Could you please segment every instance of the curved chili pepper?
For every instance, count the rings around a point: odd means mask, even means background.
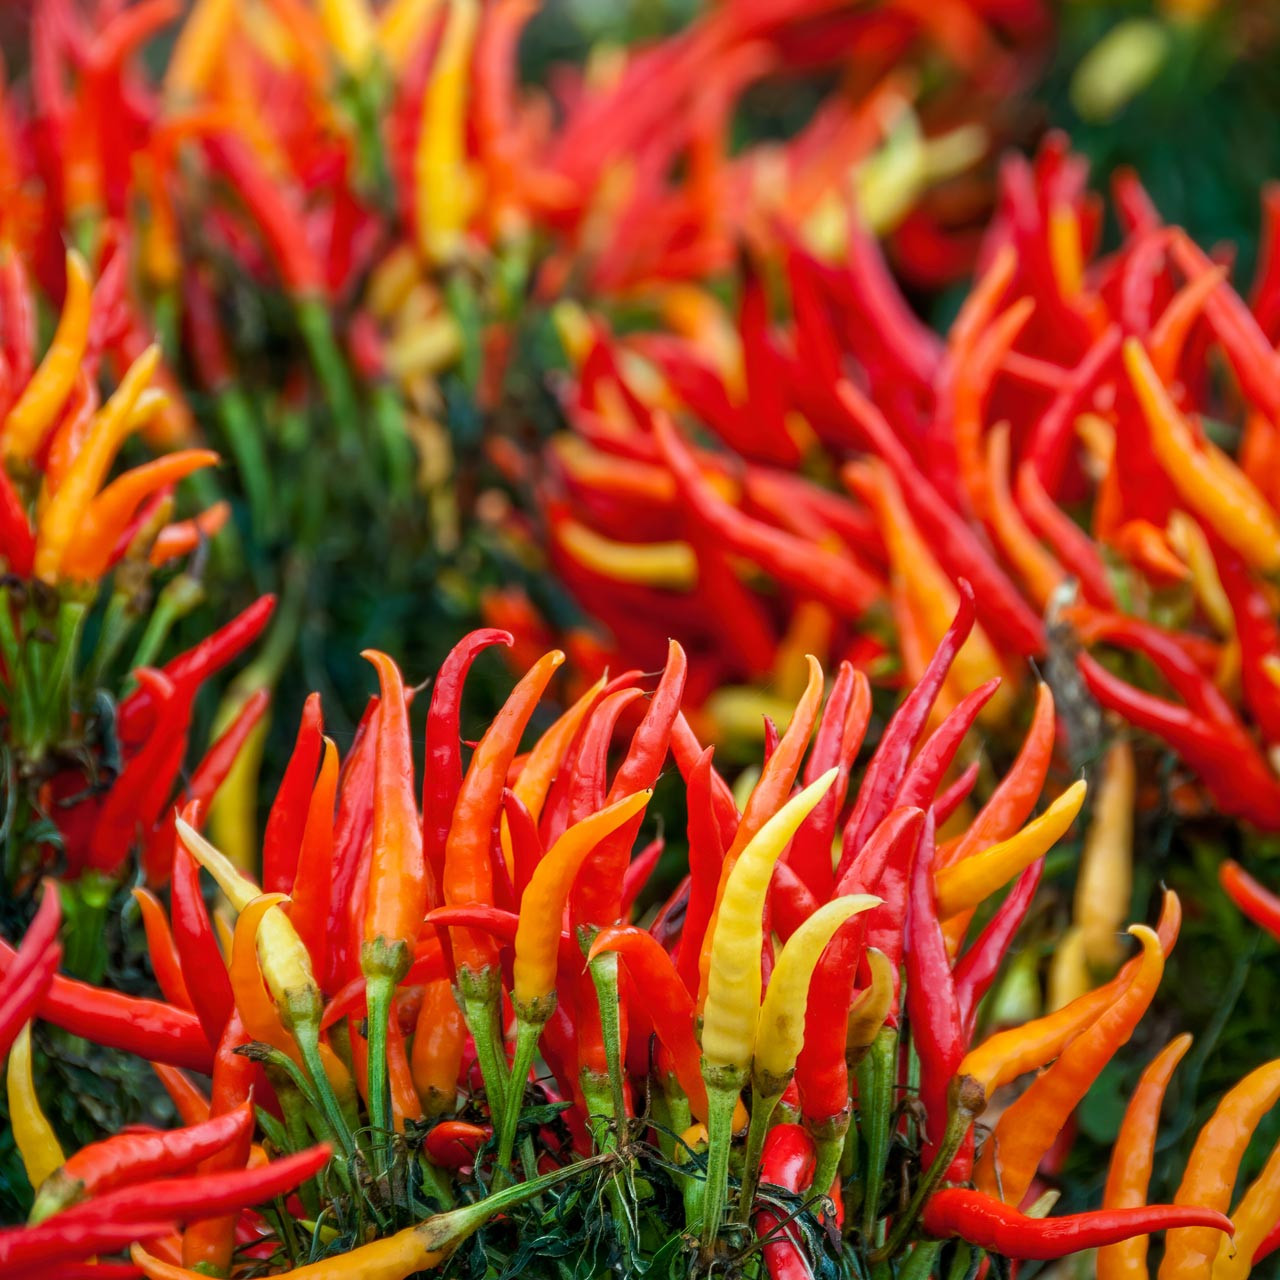
[[[1228,896],[1244,915],[1280,942],[1280,898],[1269,891],[1235,862],[1229,859],[1220,864],[1219,881]]]
[[[159,1002],[104,990],[56,974],[37,1005],[37,1017],[104,1047],[118,1049],[176,1066],[204,1072],[209,1066],[213,1052],[195,1015]],[[0,940],[0,979],[7,979],[14,967],[18,954],[6,943]]]
[[[668,754],[671,733],[684,691],[688,664],[682,647],[672,639],[662,675],[604,800],[611,804],[627,796],[653,788]],[[611,924],[622,918],[628,858],[641,821],[639,814],[607,838],[593,851],[583,871],[574,882],[571,898],[574,925]]]
[[[494,628],[472,631],[452,649],[442,665],[433,685],[426,726],[426,755],[422,801],[422,821],[424,852],[437,884],[443,884],[445,852],[454,810],[463,781],[460,750],[460,717],[463,686],[474,658],[485,648],[495,644],[510,646],[514,643],[511,633]]]
[[[1280,686],[1265,671],[1265,660],[1280,653],[1280,631],[1262,586],[1249,573],[1244,561],[1219,539],[1210,537],[1210,541],[1221,584],[1234,618],[1235,633],[1240,645],[1241,673],[1245,702],[1267,741],[1280,743]]]
[[[77,1202],[126,1186],[187,1169],[251,1132],[254,1122],[251,1104],[247,1100],[243,1105],[191,1127],[169,1131],[119,1134],[81,1149],[41,1184],[29,1220],[33,1225]]]
[[[1192,1043],[1191,1035],[1182,1035],[1170,1042],[1145,1068],[1131,1096],[1114,1145],[1103,1196],[1103,1208],[1109,1210],[1138,1207],[1146,1203],[1160,1113],[1167,1087],[1174,1071]],[[1148,1275],[1147,1259],[1148,1243],[1144,1236],[1099,1248],[1096,1265],[1099,1280],[1141,1280]]]
[[[181,962],[165,913],[158,899],[148,889],[134,888],[132,894],[141,912],[153,974],[164,998],[172,1005],[189,1010],[194,1009],[183,977]]]
[[[1087,784],[1081,780],[1073,784],[1038,817],[1013,836],[944,869],[937,877],[938,910],[942,916],[950,917],[976,906],[1042,856],[1070,827],[1083,804]]]
[[[31,1186],[38,1189],[63,1163],[65,1158],[57,1136],[42,1109],[33,1079],[31,1022],[23,1024],[10,1049],[6,1077],[6,1098],[8,1115],[14,1143]]]
[[[1095,543],[1053,500],[1045,490],[1033,464],[1024,460],[1016,470],[1015,493],[1017,502],[1029,526],[1046,541],[1066,571],[1077,579],[1085,599],[1099,608],[1115,608],[1115,599],[1104,564]]]
[[[210,1114],[210,1101],[186,1074],[176,1068],[153,1062],[151,1066],[173,1103],[179,1117],[184,1125],[191,1126],[207,1120]]]
[[[707,1113],[707,1094],[700,1068],[700,1050],[694,1035],[695,1010],[693,997],[683,983],[668,954],[650,934],[633,926],[607,926],[597,934],[587,954],[588,962],[606,951],[615,951],[639,990],[644,992],[643,1013],[650,1021],[680,1087],[688,1099],[694,1116],[704,1120]]]
[[[842,662],[825,706],[803,774],[806,786],[832,766],[839,770],[835,784],[793,838],[786,862],[818,897],[829,897],[833,885],[832,848],[836,823],[845,801],[850,770],[864,738],[871,711],[870,683],[864,673]]]
[[[1146,927],[1137,924],[1129,929],[1143,944],[1142,962],[1129,983],[1092,1026],[1068,1043],[1053,1066],[1037,1079],[1001,1116],[978,1163],[974,1176],[980,1188],[994,1195],[997,1189],[1007,1203],[1020,1204],[1041,1160],[1072,1111],[1111,1057],[1127,1040],[1153,998],[1165,965],[1158,935]]]
[[[55,334],[38,368],[0,426],[0,449],[6,460],[26,460],[35,454],[71,389],[85,351],[91,312],[91,284],[87,265],[79,253],[69,249],[66,256],[66,296]]]
[[[0,994],[0,1060],[4,1057],[11,1043],[32,1016],[56,972],[62,953],[56,941],[62,918],[60,896],[54,881],[46,880],[42,884],[40,905],[27,928],[12,964],[3,974],[4,982]]]
[[[1254,1070],[1231,1089],[1219,1103],[1209,1121],[1201,1128],[1174,1198],[1178,1205],[1194,1205],[1223,1212],[1228,1211],[1241,1160],[1259,1122],[1280,1098],[1280,1061],[1272,1061]],[[1164,1260],[1159,1271],[1163,1280],[1180,1280],[1201,1274],[1215,1259],[1219,1242],[1205,1226],[1193,1224],[1167,1237]]]
[[[889,721],[864,776],[858,797],[844,830],[842,854],[835,878],[840,881],[871,833],[894,806],[894,800],[916,742],[924,728],[953,660],[972,629],[975,614],[973,590],[963,581],[959,587],[960,605],[950,627],[929,663],[924,675]]]
[[[334,844],[334,820],[339,774],[339,765],[336,747],[330,739],[324,738],[321,767],[309,800],[293,884],[289,917],[303,942],[317,972],[326,973],[331,879]]]
[[[184,979],[189,979],[187,990],[209,1043],[216,1043],[221,1037],[234,1004],[234,999],[224,960],[219,950],[201,890],[198,866],[180,840],[174,848],[171,888],[171,905],[174,940]],[[185,812],[191,817],[195,816],[189,805]]]
[[[902,780],[894,800],[895,807],[927,808],[931,806],[938,789],[962,742],[983,708],[1001,685],[999,678],[994,678],[965,696],[921,746]]]
[[[1192,1225],[1211,1231],[1232,1234],[1231,1220],[1212,1210],[1171,1205],[1102,1210],[1056,1218],[1032,1218],[994,1197],[975,1191],[952,1188],[936,1192],[925,1205],[921,1221],[926,1232],[937,1237],[956,1236],[991,1252],[1011,1259],[1048,1260],[1157,1231]]]
[[[696,996],[699,988],[701,956],[719,889],[724,853],[720,829],[715,819],[712,806],[713,748],[708,746],[685,776],[690,876],[689,897],[678,947],[678,971],[688,991]]]
[[[493,902],[490,833],[497,815],[506,774],[526,724],[551,677],[565,658],[559,650],[547,654],[523,677],[477,746],[457,797],[445,851],[443,885],[445,902],[451,905],[484,904]],[[490,941],[465,929],[454,929],[451,939],[459,972],[468,971],[479,980],[493,968],[494,952]]]
[[[312,692],[305,701],[294,746],[268,816],[262,840],[262,886],[265,893],[288,893],[293,884],[313,787],[322,749],[323,718],[319,695]]]

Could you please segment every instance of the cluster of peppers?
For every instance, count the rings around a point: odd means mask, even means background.
[[[949,707],[997,675],[1006,682],[983,716],[993,730],[1008,716],[1028,659],[1046,661],[1108,711],[1169,747],[1196,781],[1173,780],[1172,800],[1182,814],[1211,808],[1267,832],[1280,829],[1280,643],[1274,575],[1280,564],[1280,451],[1275,343],[1280,333],[1280,203],[1267,198],[1259,268],[1247,302],[1228,282],[1228,267],[1161,220],[1132,173],[1115,176],[1114,213],[1124,234],[1117,250],[1097,255],[1103,208],[1063,138],[1049,137],[1033,160],[1011,155],[1001,165],[995,214],[983,238],[977,280],[943,337],[916,319],[875,240],[855,222],[839,255],[824,256],[793,236],[778,254],[743,257],[736,313],[706,294],[619,337],[602,317],[562,307],[562,323],[578,372],[562,398],[570,429],[550,442],[538,463],[538,537],[552,566],[607,633],[598,660],[651,665],[671,625],[687,640],[697,688],[718,734],[755,729],[767,700],[739,686],[766,683],[792,697],[803,675],[799,656],[808,649],[914,685],[946,626],[962,578],[972,582],[981,604],[978,623],[942,698]]]
[[[829,686],[816,659],[784,731],[770,729],[755,785],[735,796],[685,716],[686,655],[674,641],[654,689],[637,670],[597,682],[521,751],[524,735],[564,656],[554,650],[533,663],[463,763],[463,684],[478,653],[513,640],[497,629],[472,633],[456,646],[429,689],[421,805],[417,799],[410,716],[415,697],[388,656],[370,650],[380,687],[344,760],[324,731],[318,697],[309,701],[263,837],[258,883],[199,834],[199,804],[189,804],[170,829],[169,903],[140,890],[159,1002],[100,991],[59,974],[57,895],[50,888],[20,950],[0,946],[0,1011],[14,1135],[37,1195],[30,1225],[0,1231],[5,1274],[179,1277],[284,1273],[313,1280],[355,1274],[400,1280],[443,1263],[474,1233],[566,1183],[592,1175],[625,1266],[645,1262],[643,1161],[660,1157],[679,1192],[691,1269],[762,1265],[775,1280],[807,1275],[832,1248],[892,1275],[929,1276],[941,1265],[979,1268],[983,1255],[1045,1260],[1096,1247],[1107,1276],[1143,1274],[1149,1232],[1168,1230],[1161,1276],[1243,1276],[1280,1241],[1280,1154],[1232,1206],[1236,1171],[1253,1131],[1280,1095],[1280,1066],[1264,1064],[1224,1097],[1195,1144],[1173,1205],[1146,1205],[1161,1098],[1189,1038],[1180,1036],[1152,1062],[1128,1106],[1100,1210],[1056,1219],[1040,1174],[1081,1099],[1148,1009],[1182,920],[1177,895],[1165,892],[1158,928],[1130,927],[1142,949],[1102,985],[1025,1024],[986,1028],[983,1000],[1024,924],[1048,850],[1072,827],[1086,788],[1077,781],[1032,817],[1050,774],[1057,720],[1046,685],[1018,757],[977,810],[967,807],[979,770],[962,766],[967,735],[997,691],[992,681],[946,708],[941,697],[976,624],[973,592],[962,582],[959,608],[919,681],[884,726],[857,788],[849,778],[871,718],[870,683],[846,661]],[[64,1160],[30,1082],[30,1018],[152,1060],[184,1127],[118,1135]],[[649,796],[671,757],[687,792],[688,860],[676,889],[637,919],[636,900],[655,889],[663,840],[639,840]],[[212,915],[200,890],[202,868],[220,892]],[[130,1262],[90,1261],[129,1243]],[[1039,1070],[1020,1094],[1006,1087]]]

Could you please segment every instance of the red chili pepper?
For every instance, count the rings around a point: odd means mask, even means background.
[[[622,881],[622,890],[619,916],[624,920],[630,913],[638,896],[647,886],[665,850],[665,841],[662,836],[657,836],[636,854],[627,865]]]
[[[942,827],[971,793],[981,772],[980,762],[975,760],[946,788],[939,792],[933,806],[937,826]]]
[[[145,888],[134,888],[132,894],[141,912],[153,974],[162,994],[167,1002],[180,1008],[194,1010],[183,976],[181,961],[163,907],[155,895]]]
[[[1000,681],[998,677],[987,682],[964,697],[923,744],[912,761],[893,801],[896,806],[926,808],[931,806],[940,783],[960,746],[982,709],[999,687]]]
[[[208,1119],[210,1114],[210,1101],[193,1082],[182,1071],[168,1065],[152,1062],[151,1066],[173,1103],[179,1117],[185,1125],[193,1125]]]
[[[1233,860],[1228,859],[1222,863],[1219,869],[1219,879],[1224,891],[1245,916],[1280,942],[1280,897],[1272,893],[1246,872]]]
[[[334,849],[329,904],[327,954],[323,989],[334,992],[359,974],[359,952],[363,926],[363,911],[356,909],[361,896],[358,890],[362,870],[367,876],[368,862],[365,854],[372,827],[374,774],[379,702],[375,697],[369,701],[339,775],[338,809],[334,829]],[[353,931],[342,926],[349,918],[356,923]]]
[[[433,686],[426,726],[426,755],[422,802],[422,824],[425,855],[436,883],[443,884],[445,851],[454,810],[463,779],[460,746],[460,717],[463,686],[474,658],[485,648],[495,644],[510,646],[515,642],[509,632],[493,628],[472,631],[456,645],[442,664]]]
[[[1280,829],[1280,786],[1243,727],[1211,723],[1184,707],[1144,693],[1111,674],[1087,653],[1078,657],[1078,666],[1092,695],[1104,706],[1118,712],[1135,725],[1161,737],[1199,776],[1224,814],[1246,820],[1264,830]]]
[[[163,669],[163,674],[176,686],[188,685],[196,686],[231,662],[263,632],[274,610],[276,602],[275,595],[264,595],[231,621],[189,650],[171,660]],[[120,703],[117,727],[122,741],[128,746],[134,746],[146,737],[155,716],[155,700],[150,690],[141,687]]]
[[[1266,594],[1242,558],[1207,529],[1221,582],[1233,612],[1240,649],[1241,675],[1245,702],[1267,741],[1280,743],[1280,688],[1263,667],[1264,658],[1280,656],[1280,631]]]
[[[830,898],[834,878],[831,853],[837,819],[845,804],[850,770],[862,743],[871,713],[870,684],[865,674],[842,661],[832,686],[803,774],[804,785],[810,785],[831,768],[838,768],[836,780],[798,830],[786,855],[786,863],[819,900]]]
[[[597,809],[635,793],[651,789],[656,783],[668,753],[673,725],[682,701],[688,662],[679,643],[670,641],[666,665],[643,718],[609,788]],[[605,839],[593,851],[574,882],[571,897],[571,912],[575,925],[609,924],[621,919],[626,908],[627,887],[624,879],[639,862],[627,862],[644,815],[638,814]],[[592,714],[586,730],[602,712],[602,704]]]
[[[740,819],[732,791],[721,775],[711,767],[708,778],[712,816],[718,828],[721,844],[727,848],[736,834]],[[682,712],[677,715],[672,732],[672,753],[676,760],[678,768],[687,786],[690,772],[703,753],[703,748]]]
[[[747,556],[782,583],[828,605],[842,617],[858,617],[881,593],[879,584],[849,557],[836,556],[825,548],[751,518],[722,499],[704,477],[693,454],[664,414],[654,415],[654,437],[692,516],[731,551]]]
[[[25,507],[6,471],[0,477],[0,553],[6,562],[9,571],[24,579],[30,579],[33,570],[35,539]]]
[[[953,1188],[937,1191],[926,1203],[921,1219],[925,1231],[936,1237],[956,1237],[1010,1259],[1050,1260],[1156,1231],[1185,1226],[1209,1227],[1233,1234],[1231,1221],[1219,1212],[1188,1206],[1163,1205],[1095,1211],[1056,1218],[1031,1218],[999,1200],[976,1191]]]
[[[975,533],[919,469],[881,412],[846,380],[837,386],[837,396],[842,413],[856,429],[866,434],[874,448],[895,475],[915,523],[955,582],[968,581],[984,600],[983,627],[1019,654],[1030,656],[1044,651],[1043,626],[1008,577],[1003,573]],[[840,433],[840,444],[851,443],[846,433]]]
[[[975,614],[974,593],[966,582],[960,583],[960,602],[955,618],[939,645],[920,680],[887,724],[864,777],[855,806],[845,827],[842,853],[836,876],[841,879],[873,830],[894,806],[894,800],[916,741],[923,730],[952,663],[972,628]],[[867,892],[876,892],[869,885]]]
[[[1043,871],[1043,859],[1039,859],[1022,873],[988,924],[960,958],[954,969],[955,992],[962,1022],[967,1032],[971,1034],[979,1003],[991,984],[1008,955],[1010,946],[1031,905]]]
[[[814,1175],[815,1155],[813,1141],[801,1125],[777,1124],[770,1130],[763,1146],[759,1184],[777,1186],[796,1195],[806,1188]],[[812,1275],[812,1269],[801,1248],[798,1228],[773,1210],[765,1209],[754,1214],[756,1237],[762,1241],[762,1252],[771,1280],[805,1280]]]
[[[325,973],[327,957],[330,893],[334,843],[335,807],[339,773],[337,751],[332,741],[326,738],[320,772],[311,795],[301,840],[301,847],[291,890],[290,919],[307,950],[315,972]]]
[[[259,1069],[248,1057],[236,1051],[249,1041],[239,1014],[234,1012],[219,1042],[212,1069],[210,1115],[217,1116],[234,1110],[250,1099]],[[182,1240],[182,1265],[217,1274],[228,1274],[234,1251],[236,1214],[213,1216],[188,1224]],[[200,1166],[201,1175],[244,1170],[250,1156],[252,1135],[251,1131],[205,1159]]]
[[[161,1132],[121,1133],[81,1149],[40,1186],[29,1220],[33,1225],[76,1203],[132,1184],[189,1169],[207,1157],[252,1133],[255,1116],[248,1100],[243,1105],[191,1127]]]
[[[262,889],[268,893],[288,893],[293,885],[313,787],[320,758],[323,718],[319,694],[311,693],[305,702],[294,747],[268,816],[262,841]]]
[[[134,1243],[172,1234],[172,1221],[66,1222],[60,1220],[35,1227],[15,1227],[0,1231],[0,1260],[4,1260],[8,1268],[6,1274],[14,1280],[47,1280],[58,1272],[54,1268],[78,1258],[117,1253]]]
[[[613,926],[600,930],[592,944],[589,959],[611,950],[617,953],[644,1000],[636,1003],[635,1012],[651,1024],[662,1049],[661,1062],[662,1068],[674,1074],[695,1115],[705,1120],[707,1103],[706,1087],[701,1072],[701,1052],[694,1034],[695,1013],[693,997],[682,981],[669,955],[649,933],[633,926]]]
[[[171,902],[173,933],[181,969],[195,1011],[209,1044],[220,1041],[234,1007],[234,998],[224,959],[219,949],[201,889],[198,865],[180,840],[175,843],[172,869]],[[189,822],[198,817],[198,811],[189,806],[184,811],[184,820]]]
[[[492,1126],[480,1125],[458,1120],[442,1120],[426,1133],[423,1144],[428,1160],[437,1167],[452,1170],[459,1170],[474,1164],[479,1149],[492,1139]]]
[[[514,862],[512,884],[515,901],[519,902],[535,868],[541,860],[545,852],[537,824],[521,799],[509,787],[504,789],[502,798],[503,810],[511,840],[512,854]]]
[[[1095,543],[1053,500],[1046,491],[1033,465],[1027,460],[1018,466],[1016,485],[1016,499],[1023,516],[1034,531],[1044,538],[1065,569],[1078,580],[1084,599],[1098,607],[1110,609],[1115,608],[1115,601],[1106,570]]]
[[[638,688],[623,688],[604,696],[592,710],[581,729],[572,769],[572,781],[568,794],[568,806],[564,820],[566,829],[605,807],[607,791],[607,758],[618,720],[630,705],[644,695]],[[552,842],[564,833],[550,830],[543,832],[544,839]]]
[[[213,1052],[196,1016],[156,1001],[124,995],[55,975],[36,1008],[38,1017],[103,1047],[118,1049],[177,1066],[207,1072]],[[0,940],[0,979],[7,979],[17,963],[18,952]]]
[[[699,958],[714,909],[721,879],[724,851],[721,841],[722,834],[712,812],[713,747],[707,747],[685,777],[690,873],[689,899],[678,947],[678,970],[687,990],[696,995],[699,985]]]
[[[920,832],[910,874],[905,943],[907,1005],[913,1043],[921,1063],[920,1094],[925,1111],[927,1139],[922,1157],[926,1170],[933,1161],[943,1141],[949,1118],[949,1088],[967,1047],[946,944],[938,916],[933,874],[936,857],[932,811],[926,813]],[[969,1171],[960,1155],[947,1176],[953,1180],[965,1180]]]
[[[61,950],[56,940],[61,921],[61,906],[57,887],[50,879],[43,883],[41,904],[27,929],[13,963],[4,974],[4,984],[0,994],[0,1060],[6,1056],[14,1040],[35,1011],[49,988],[61,959]]]

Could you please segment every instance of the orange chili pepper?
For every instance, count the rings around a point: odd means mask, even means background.
[[[448,979],[439,979],[425,986],[414,1036],[411,1059],[412,1078],[426,1116],[432,1117],[454,1110],[467,1030]]]

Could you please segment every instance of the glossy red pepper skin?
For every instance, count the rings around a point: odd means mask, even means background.
[[[206,1072],[213,1058],[212,1049],[195,1015],[159,1002],[96,988],[56,974],[36,1007],[38,1017],[104,1047],[118,1049],[175,1066]],[[16,962],[17,954],[9,944],[0,941],[0,979],[7,979]]]
[[[1241,675],[1245,702],[1266,741],[1280,744],[1280,688],[1263,668],[1263,659],[1270,655],[1280,655],[1280,630],[1265,593],[1251,574],[1243,559],[1214,535],[1210,534],[1210,541],[1221,581],[1235,618],[1237,637],[1240,645]]]
[[[654,786],[668,755],[671,732],[683,698],[688,664],[682,646],[671,640],[665,669],[623,760],[598,808]],[[624,881],[631,850],[644,817],[639,814],[607,837],[592,852],[574,882],[570,900],[574,926],[612,924],[623,918]]]
[[[914,746],[923,730],[952,663],[971,631],[975,616],[974,593],[967,583],[962,583],[957,613],[920,680],[889,721],[868,767],[853,810],[845,826],[841,858],[836,873],[837,880],[842,879],[869,836],[893,807]]]
[[[492,1127],[488,1125],[479,1125],[457,1120],[444,1120],[429,1130],[424,1140],[424,1149],[430,1162],[439,1168],[459,1170],[474,1164],[478,1150],[492,1138]]]
[[[1280,942],[1280,897],[1269,891],[1258,881],[1232,860],[1225,860],[1219,868],[1219,879],[1224,891],[1245,916]]]
[[[925,1232],[936,1237],[956,1236],[1002,1257],[1023,1260],[1051,1260],[1159,1230],[1185,1226],[1213,1227],[1231,1234],[1231,1221],[1219,1212],[1188,1206],[1159,1205],[1135,1208],[1103,1210],[1055,1218],[1031,1218],[999,1200],[976,1191],[951,1188],[936,1192],[926,1203],[921,1219]]]
[[[33,1014],[51,984],[61,958],[61,949],[56,941],[61,922],[61,910],[59,894],[53,881],[45,881],[40,906],[27,929],[11,966],[5,971],[3,986],[0,990],[0,1059],[6,1057],[13,1041]]]
[[[972,1033],[978,1005],[994,980],[1033,901],[1043,870],[1043,858],[1027,868],[1018,879],[986,926],[953,967],[955,993],[966,1035]]]
[[[266,893],[288,893],[292,888],[312,791],[320,758],[323,721],[319,695],[312,692],[305,702],[294,747],[268,816],[262,842],[262,888]]]
[[[922,1157],[927,1170],[943,1140],[948,1123],[949,1089],[967,1047],[947,946],[938,917],[934,871],[936,852],[932,812],[928,811],[922,823],[910,874],[905,946],[907,1005],[913,1043],[921,1063],[920,1097],[925,1110],[927,1140]],[[969,1177],[970,1152],[961,1154],[947,1175],[957,1181]]]
[[[0,477],[0,546],[8,571],[24,579],[30,579],[33,570],[35,547],[35,539],[25,507],[6,471]]]
[[[759,1181],[762,1190],[769,1184],[797,1195],[807,1188],[813,1176],[816,1160],[813,1140],[800,1125],[780,1124],[770,1130],[763,1148]],[[753,1216],[756,1233],[762,1243],[762,1252],[771,1280],[801,1280],[812,1275],[812,1270],[799,1245],[799,1235],[795,1227],[785,1223],[781,1215],[770,1209],[762,1209]]]
[[[699,986],[700,951],[715,908],[724,857],[722,834],[712,811],[713,747],[707,747],[686,775],[690,879],[689,898],[679,939],[677,959],[679,973],[688,991],[696,996]]]
[[[474,630],[455,646],[443,663],[433,685],[426,726],[426,750],[422,802],[422,821],[424,853],[437,885],[443,882],[445,851],[454,808],[463,779],[460,738],[461,701],[464,683],[475,657],[485,649],[494,645],[511,646],[514,642],[511,633],[495,628]]]
[[[38,1189],[34,1220],[39,1220],[89,1197],[102,1195],[118,1188],[185,1170],[252,1133],[255,1118],[247,1100],[241,1106],[192,1126],[168,1131],[121,1133],[81,1149]]]
[[[161,670],[174,685],[197,685],[232,661],[258,638],[265,628],[275,609],[276,599],[274,595],[264,595],[235,618],[190,649],[174,658]],[[146,737],[154,718],[155,700],[149,691],[141,687],[121,702],[118,713],[117,728],[123,743],[135,747]]]
[[[198,866],[185,846],[179,840],[174,847],[171,889],[171,908],[174,940],[189,995],[209,1043],[218,1043],[234,1007],[234,997],[225,962],[217,943],[202,892]],[[194,812],[189,806],[185,815],[189,821]]]
[[[922,745],[910,765],[893,802],[897,807],[931,807],[939,786],[966,735],[972,727],[982,709],[994,694],[1001,682],[996,677],[968,694],[954,709]]]

